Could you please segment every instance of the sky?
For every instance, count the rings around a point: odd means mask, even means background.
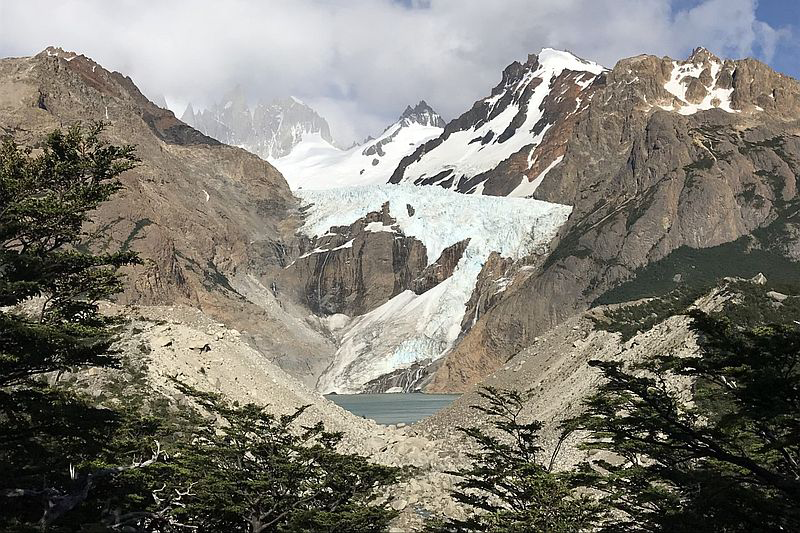
[[[225,0],[0,0],[0,57],[32,55],[50,45],[85,54],[107,68],[129,75],[151,100],[163,95],[179,117],[189,101],[198,109],[224,100],[226,93],[239,83],[252,102],[293,95],[304,100],[329,121],[335,140],[344,145],[380,132],[398,117],[407,105],[424,99],[447,120],[457,117],[497,85],[504,67],[546,47],[565,49],[609,67],[621,58],[644,53],[683,58],[700,45],[725,58],[756,57],[787,74],[800,78],[800,0]]]

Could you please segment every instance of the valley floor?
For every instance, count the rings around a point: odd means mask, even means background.
[[[238,331],[229,329],[195,309],[181,306],[163,307],[122,307],[106,304],[103,311],[112,314],[122,313],[133,318],[126,327],[118,346],[126,362],[123,384],[132,388],[146,387],[167,398],[186,399],[175,387],[173,379],[202,391],[221,394],[231,402],[263,404],[276,414],[287,414],[304,405],[310,405],[299,422],[307,424],[323,421],[327,429],[343,433],[342,451],[366,456],[377,463],[411,468],[412,476],[392,488],[393,507],[402,512],[395,525],[395,531],[409,531],[421,525],[424,515],[440,512],[455,517],[460,511],[449,495],[455,478],[445,473],[465,464],[466,443],[459,439],[442,440],[418,431],[414,426],[386,426],[352,414],[319,395],[285,372],[247,344]],[[82,389],[99,392],[107,387],[107,378],[117,370],[89,370],[78,375],[76,385]],[[145,375],[141,376],[131,369],[140,369]]]
[[[117,393],[124,398],[127,389],[148,389],[171,400],[188,401],[176,388],[174,379],[202,391],[218,393],[231,401],[264,405],[277,414],[291,413],[300,406],[310,406],[301,419],[302,424],[322,421],[328,429],[343,432],[342,451],[363,455],[380,464],[407,467],[408,477],[390,489],[391,505],[400,512],[392,532],[415,531],[432,515],[458,516],[463,512],[449,494],[457,479],[447,473],[467,465],[472,446],[456,428],[486,425],[486,416],[471,407],[483,401],[475,391],[462,395],[446,408],[414,425],[383,425],[355,415],[334,404],[283,371],[243,340],[240,333],[212,320],[198,310],[185,307],[123,307],[107,304],[103,311],[132,317],[117,343],[125,362]],[[576,316],[536,339],[533,345],[515,356],[482,383],[497,388],[532,392],[523,415],[543,422],[542,443],[546,452],[552,450],[560,432],[559,423],[580,411],[581,402],[599,383],[599,373],[587,364],[591,360],[637,361],[656,353],[687,355],[697,353],[698,343],[683,309],[668,309],[653,319],[649,299],[636,302],[599,307]],[[742,289],[769,306],[792,297],[767,290],[757,278],[749,282],[729,280],[691,304],[708,313],[718,313],[739,305]],[[114,370],[87,370],[73,377],[76,387],[101,394]],[[580,434],[567,441],[555,465],[565,469],[587,457],[577,446]],[[629,333],[620,332],[622,309],[635,328]],[[380,397],[392,401],[392,394]]]

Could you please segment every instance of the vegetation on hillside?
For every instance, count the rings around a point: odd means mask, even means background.
[[[462,479],[455,497],[474,511],[467,520],[435,524],[435,531],[549,532],[572,531],[691,533],[701,531],[750,532],[800,531],[800,354],[800,333],[796,322],[798,297],[790,297],[779,303],[765,294],[764,288],[749,282],[729,283],[736,297],[713,316],[694,310],[688,312],[700,346],[699,354],[689,357],[657,353],[636,364],[592,361],[604,378],[595,393],[585,400],[584,413],[566,422],[562,439],[579,429],[584,436],[582,445],[593,457],[569,472],[554,473],[541,460],[537,434],[541,424],[519,418],[525,397],[517,392],[487,389],[482,393],[487,405],[478,408],[492,419],[492,435],[471,427],[462,430],[478,444],[475,466],[456,472]]]
[[[586,411],[575,423],[592,434],[585,447],[610,451],[618,461],[596,461],[584,471],[591,476],[591,487],[600,491],[603,502],[620,512],[602,531],[663,531],[686,532],[704,531],[755,532],[800,530],[800,462],[800,334],[795,326],[779,325],[742,328],[729,321],[692,310],[693,327],[700,339],[701,351],[697,356],[681,357],[670,354],[656,354],[641,363],[627,367],[619,363],[593,362],[605,378],[597,392],[586,401]]]
[[[479,426],[460,428],[463,433],[474,440],[477,450],[469,454],[472,464],[468,467],[453,473],[461,478],[452,496],[471,511],[465,519],[445,519],[430,523],[429,531],[439,533],[482,532],[505,533],[531,531],[566,533],[591,530],[605,516],[602,506],[592,498],[575,492],[576,482],[571,472],[554,472],[553,467],[554,454],[547,458],[537,436],[542,426],[538,421],[524,421],[522,414],[528,396],[517,391],[503,390],[488,387],[478,392],[486,403],[472,407],[488,417],[489,427],[485,429]]]

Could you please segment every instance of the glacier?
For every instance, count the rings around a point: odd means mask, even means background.
[[[402,184],[337,188],[324,190],[299,189],[294,192],[307,205],[305,222],[301,231],[311,237],[325,235],[332,226],[348,225],[372,211],[379,211],[384,203],[389,202],[389,211],[403,233],[418,239],[426,246],[429,263],[435,261],[445,248],[469,238],[469,243],[452,276],[419,296],[409,290],[402,292],[374,310],[351,319],[346,326],[336,331],[339,347],[330,365],[318,380],[317,389],[324,393],[359,393],[365,383],[395,370],[406,368],[417,362],[433,361],[447,354],[458,338],[465,309],[483,265],[493,251],[515,259],[544,250],[571,213],[572,207],[531,199],[465,195],[433,186]],[[382,227],[369,227],[370,231],[383,231]]]

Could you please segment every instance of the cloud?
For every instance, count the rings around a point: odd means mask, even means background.
[[[133,0],[0,0],[0,55],[30,55],[51,44],[87,54],[105,66],[130,75],[147,95],[164,94],[172,106],[191,101],[198,108],[216,101],[236,83],[242,84],[251,99],[266,100],[291,93],[317,105],[330,121],[335,135],[342,144],[377,133],[409,104],[424,99],[448,119],[460,114],[498,82],[503,67],[546,46],[563,48],[610,66],[620,58],[644,52],[681,57],[700,44],[722,55],[739,57],[756,54],[768,61],[787,32],[757,20],[754,0],[697,0],[680,9],[674,0],[275,0],[175,0],[152,2]]]

